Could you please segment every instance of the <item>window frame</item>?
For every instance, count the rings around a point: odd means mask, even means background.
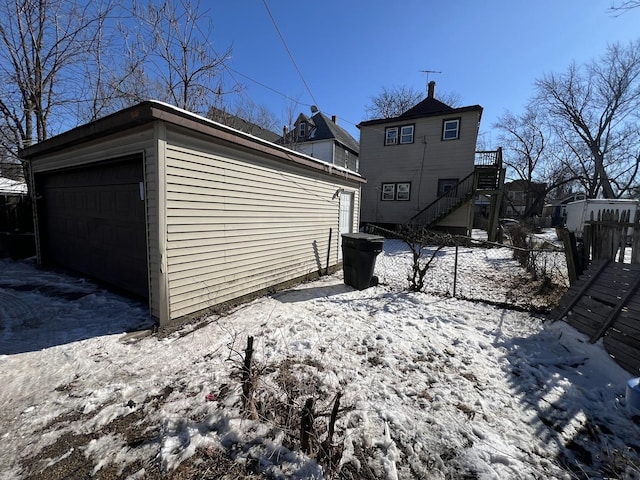
[[[382,183],[381,186],[381,201],[391,201],[395,200],[395,190],[396,184],[394,183]],[[388,196],[389,192],[387,187],[391,187],[391,198],[384,198]]]
[[[405,145],[414,143],[415,139],[415,124],[405,124],[401,125],[398,125],[387,127],[385,129],[384,145],[388,146]],[[410,129],[410,133],[403,133],[406,129]],[[405,141],[402,137],[410,137]]]
[[[380,193],[381,191],[380,200],[383,201],[410,201],[411,197],[411,182],[385,182],[381,184]],[[400,192],[400,190],[404,189],[406,186],[406,192]]]
[[[438,178],[438,196],[442,196],[450,190],[455,188],[459,183],[459,178]],[[450,187],[445,190],[446,186]]]
[[[460,134],[461,118],[457,117],[458,118],[443,119],[442,131],[442,135],[441,140],[444,141],[457,140],[460,138]],[[455,122],[456,126],[455,133],[455,137],[447,137],[446,134],[454,130],[450,129],[447,129],[447,124]]]
[[[385,138],[384,145],[387,146],[397,145],[398,144],[399,136],[399,129],[398,125],[393,127],[386,127],[385,130]],[[391,139],[390,135],[389,134],[394,131],[393,142],[388,141]]]
[[[403,125],[399,127],[399,144],[410,144],[414,143],[415,131],[415,124],[412,124],[408,125]],[[403,133],[404,129],[408,129],[409,128],[411,129],[410,136],[410,141],[403,141],[403,137],[407,135]]]
[[[396,183],[396,201],[410,201],[411,186],[411,182],[400,182]],[[406,186],[406,198],[400,198],[400,194],[401,186]]]
[[[306,138],[307,130],[307,122],[303,121],[299,123],[298,130],[298,139],[302,139]]]

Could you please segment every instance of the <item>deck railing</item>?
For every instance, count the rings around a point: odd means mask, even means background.
[[[474,164],[477,166],[488,166],[497,167],[498,169],[502,168],[502,149],[501,147],[496,150],[488,151],[490,150],[476,151],[475,155]]]

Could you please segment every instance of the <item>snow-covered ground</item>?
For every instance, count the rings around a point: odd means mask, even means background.
[[[359,292],[343,284],[341,272],[237,307],[227,315],[207,319],[166,336],[131,333],[151,326],[145,306],[103,290],[84,280],[36,269],[30,262],[0,261],[0,478],[153,478],[178,472],[187,464],[200,473],[189,478],[214,478],[212,459],[217,451],[272,478],[454,479],[459,478],[506,479],[640,478],[640,416],[624,400],[626,381],[633,376],[610,360],[600,343],[594,345],[566,324],[522,311],[495,306],[509,300],[524,303],[521,280],[526,277],[507,249],[458,248],[456,292],[466,298],[486,299],[494,305],[440,295],[452,291],[455,248],[442,250],[430,275],[426,294],[406,291],[410,255],[400,242],[389,241],[376,263],[380,285]],[[254,336],[256,420],[248,419],[242,410],[240,372],[248,336]],[[307,456],[299,450],[299,414],[308,398],[314,398],[316,442]],[[328,415],[338,392],[342,394],[331,450],[336,460],[329,472],[327,459],[318,455],[318,443],[326,438]]]

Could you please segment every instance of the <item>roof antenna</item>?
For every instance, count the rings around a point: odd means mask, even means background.
[[[425,73],[427,78],[427,85],[429,81],[429,74],[431,73],[435,73],[439,74],[443,73],[441,71],[427,70],[420,70],[421,73]]]

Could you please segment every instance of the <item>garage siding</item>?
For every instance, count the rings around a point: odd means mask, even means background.
[[[334,195],[339,188],[355,192],[355,209],[359,204],[358,191],[352,183],[344,182],[279,162],[267,160],[254,154],[187,138],[173,131],[169,136],[166,154],[167,264],[170,301],[170,317],[174,319],[203,309],[325,268],[330,227],[333,231],[330,265],[337,263],[337,224],[339,200]],[[357,209],[354,215],[354,227],[358,222]]]
[[[136,180],[144,179],[144,200],[141,220],[143,235],[138,237],[136,248],[146,262],[147,292],[151,314],[162,325],[218,304],[233,300],[324,269],[338,264],[340,192],[353,193],[353,231],[358,229],[361,178],[324,163],[205,120],[161,103],[145,102],[24,150],[21,155],[29,160],[34,180],[73,178],[72,171],[99,171],[115,161],[137,156]],[[56,247],[73,261],[79,260],[78,269],[87,267],[82,260],[73,257],[86,246],[78,236],[79,247],[65,249],[63,242]],[[39,221],[56,223],[56,216],[65,217],[65,208],[37,211]],[[122,203],[117,182],[104,183],[111,191],[105,191],[105,204]],[[40,261],[48,239],[39,231],[38,254]],[[109,243],[109,233],[101,232],[103,225],[87,228]],[[145,280],[139,274],[137,291],[143,293]],[[75,184],[90,193],[95,183]],[[112,270],[115,284],[123,269]],[[126,195],[129,202],[134,196],[134,189],[130,187]],[[95,277],[90,258],[87,274]],[[124,202],[122,215],[127,216],[129,208]],[[119,221],[119,215],[113,212],[113,225]],[[83,207],[78,209],[78,221],[82,220]],[[125,243],[121,235],[116,241],[123,247]],[[103,262],[106,269],[114,265]],[[136,195],[140,199],[139,183]]]

